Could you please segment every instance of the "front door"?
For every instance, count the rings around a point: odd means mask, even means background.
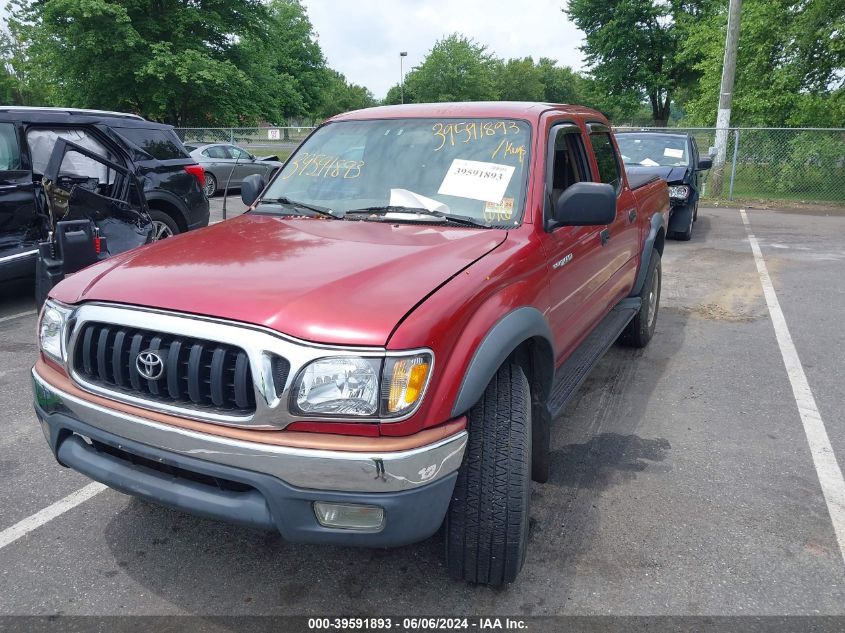
[[[605,266],[605,255],[603,241],[604,226],[560,226],[546,233],[545,246],[549,268],[550,300],[550,319],[555,337],[555,348],[558,354],[556,365],[561,363],[591,330],[595,322],[601,318],[603,306],[598,300]],[[553,204],[565,189],[575,183],[592,180],[591,168],[586,153],[583,131],[577,124],[564,122],[554,124],[550,130],[546,160],[547,164],[545,218],[551,217]]]

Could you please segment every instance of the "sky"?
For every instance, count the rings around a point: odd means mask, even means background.
[[[403,61],[405,72],[421,63],[436,41],[456,31],[474,39],[500,58],[525,57],[548,57],[579,71],[583,66],[582,55],[578,49],[583,40],[583,35],[561,10],[566,0],[397,0],[366,0],[355,2],[343,0],[303,0],[329,66],[344,74],[350,82],[365,86],[378,98],[383,98],[390,87],[400,81],[400,51],[408,51]]]

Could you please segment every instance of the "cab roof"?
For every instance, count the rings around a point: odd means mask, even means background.
[[[490,101],[486,102],[457,102],[412,104],[381,106],[343,113],[328,120],[333,121],[402,118],[499,118],[524,119],[535,123],[542,113],[551,110],[579,117],[587,117],[604,122],[606,118],[596,110],[576,105],[535,102]]]

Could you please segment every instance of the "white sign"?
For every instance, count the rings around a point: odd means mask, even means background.
[[[454,159],[443,180],[438,190],[438,194],[456,196],[494,203],[500,203],[516,168],[508,165],[459,159]]]
[[[680,159],[683,158],[683,149],[664,148],[664,156],[669,157],[676,158]]]
[[[268,130],[268,140],[280,140],[280,129],[271,128],[269,129]]]

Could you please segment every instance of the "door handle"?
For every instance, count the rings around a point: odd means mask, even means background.
[[[609,229],[605,228],[600,233],[601,242],[602,246],[605,246],[608,242],[610,238],[610,234]]]
[[[628,215],[629,222],[632,223],[636,221],[637,216],[637,212],[635,208],[633,208],[629,210]]]

